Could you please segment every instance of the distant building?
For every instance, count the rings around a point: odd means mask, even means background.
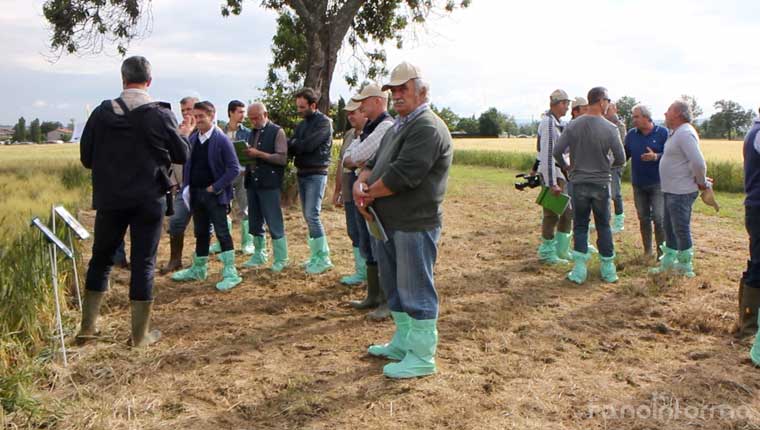
[[[48,132],[46,136],[46,141],[65,141],[64,137],[71,138],[72,134],[72,130],[65,128],[58,128],[58,129]]]
[[[12,140],[13,135],[14,131],[12,127],[0,127],[0,141],[8,141]]]

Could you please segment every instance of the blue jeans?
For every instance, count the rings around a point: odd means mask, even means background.
[[[318,175],[298,176],[298,180],[299,194],[303,215],[308,227],[309,235],[312,239],[320,238],[325,235],[324,229],[320,218],[321,208],[327,182],[327,175]]]
[[[437,256],[437,244],[440,237],[441,227],[430,230],[417,232],[396,231],[387,229],[388,243],[372,239],[375,255],[378,264],[380,284],[386,296],[390,310],[396,312],[404,312],[408,314],[414,319],[419,320],[434,319],[438,317],[438,295],[434,285],[434,275],[433,271]]]
[[[185,204],[182,195],[181,191],[178,191],[174,199],[174,214],[170,217],[169,222],[168,231],[171,236],[175,236],[184,234],[192,216],[191,212]]]
[[[349,202],[344,202],[344,207],[346,222],[347,232],[352,244],[352,247],[357,248],[359,247],[359,236],[358,227],[359,223],[357,219],[356,219],[359,215],[352,201],[347,201]]]
[[[247,199],[249,219],[249,232],[255,236],[264,236],[265,233],[264,224],[268,226],[271,237],[275,240],[279,239],[285,236],[285,230],[281,205],[281,191],[279,188],[269,189],[261,189],[249,188],[247,191]]]
[[[611,168],[611,196],[613,203],[614,208],[614,212],[617,216],[624,213],[623,199],[621,189],[622,183],[623,170],[622,166],[617,168]]]
[[[573,183],[572,201],[574,218],[573,219],[574,225],[573,229],[574,235],[574,250],[584,254],[588,253],[588,230],[591,212],[593,214],[597,232],[597,246],[601,256],[610,257],[614,255],[614,247],[610,225],[610,213],[609,209],[610,203],[610,186],[587,183]]]
[[[665,209],[664,214],[664,227],[667,247],[674,250],[679,251],[687,250],[692,248],[692,241],[690,228],[690,224],[693,205],[699,193],[697,192],[686,194],[679,194],[663,193]]]
[[[646,251],[650,252],[652,228],[653,223],[656,242],[655,249],[665,237],[664,230],[664,199],[660,184],[658,183],[653,185],[643,186],[633,186],[634,201],[640,226],[640,228]]]
[[[194,224],[194,231],[196,239],[196,255],[200,257],[208,256],[210,240],[210,236],[209,226],[213,225],[215,234],[220,244],[222,252],[230,251],[234,249],[230,231],[227,224],[227,206],[218,203],[217,194],[209,192],[204,189],[191,189],[191,198],[192,212]]]

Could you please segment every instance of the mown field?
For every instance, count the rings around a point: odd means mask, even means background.
[[[646,268],[654,263],[642,257],[630,186],[625,184],[626,230],[615,237],[621,281],[614,285],[600,283],[596,258],[587,285],[576,286],[563,280],[567,267],[544,267],[535,260],[541,213],[534,204],[535,190],[520,192],[513,188],[515,169],[457,165],[452,168],[436,276],[441,299],[439,375],[412,381],[390,381],[380,375],[384,362],[365,356],[366,345],[391,336],[392,323],[371,323],[345,303],[362,295],[361,288],[347,288],[337,281],[352,268],[351,244],[346,236],[342,210],[325,205],[324,219],[336,268],[323,276],[308,276],[294,266],[279,276],[263,271],[241,269],[244,283],[226,295],[213,290],[221,265],[212,262],[209,281],[180,285],[163,276],[156,277],[156,325],[165,336],[154,348],[135,352],[126,346],[129,325],[128,272],[116,269],[101,320],[104,341],[79,348],[71,343],[79,318],[70,296],[64,319],[72,364],[64,370],[49,338],[41,338],[21,373],[2,360],[0,422],[8,428],[93,429],[439,429],[760,429],[760,372],[748,361],[749,340],[737,341],[729,335],[736,313],[736,287],[747,255],[741,194],[717,193],[723,208],[719,214],[697,201],[694,226],[697,278],[647,277]],[[1,172],[22,193],[34,186],[10,168],[39,160],[40,172],[52,165],[43,182],[58,189],[44,201],[29,197],[45,213],[51,201],[66,197],[86,207],[87,186],[73,186],[69,195],[63,179],[68,165],[77,161],[77,147],[45,146],[26,153],[0,151]],[[285,211],[292,262],[307,257],[306,230],[297,205]],[[48,315],[37,323],[50,327],[50,303],[33,310]],[[162,239],[159,262],[168,259],[168,244]],[[84,209],[80,219],[91,227],[93,212]],[[188,263],[194,241],[188,236],[184,263]]]

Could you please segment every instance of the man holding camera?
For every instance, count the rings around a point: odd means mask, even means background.
[[[176,120],[168,104],[153,101],[147,90],[152,80],[150,63],[145,57],[133,56],[123,61],[121,68],[123,91],[118,99],[105,101],[93,111],[84,129],[80,145],[81,163],[87,168],[92,169],[93,203],[96,214],[92,255],[87,272],[81,329],[77,335],[78,342],[84,342],[97,336],[96,323],[101,303],[108,285],[108,276],[113,263],[114,252],[123,240],[126,229],[130,228],[131,252],[130,304],[132,324],[131,344],[136,347],[146,346],[158,340],[161,332],[149,330],[149,324],[153,301],[152,293],[155,258],[162,227],[166,195],[170,187],[168,169],[172,163],[185,163],[189,150],[187,140],[178,133]]]
[[[567,190],[567,179],[562,170],[553,160],[553,151],[556,144],[564,127],[560,119],[566,115],[570,105],[570,99],[565,91],[557,89],[550,96],[550,109],[543,117],[538,127],[539,143],[539,157],[538,172],[542,179],[543,185],[551,189],[552,193],[558,195]],[[543,208],[542,233],[542,242],[538,249],[539,261],[550,264],[568,263],[570,258],[569,247],[572,224],[572,210],[569,204],[567,209],[559,216],[550,209]]]

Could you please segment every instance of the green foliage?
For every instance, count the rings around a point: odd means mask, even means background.
[[[623,96],[615,102],[618,110],[618,115],[623,123],[624,123],[627,129],[633,128],[632,119],[632,109],[638,102],[634,97],[628,96]]]
[[[346,102],[341,95],[337,104],[333,118],[334,123],[334,127],[335,137],[341,137],[348,127],[349,126],[345,109]]]
[[[296,125],[300,119],[296,109],[294,95],[298,88],[297,86],[284,84],[267,84],[262,90],[263,94],[262,101],[267,107],[270,120],[284,128],[287,135],[291,135]]]
[[[699,118],[703,114],[703,110],[699,105],[695,96],[685,94],[681,96],[681,100],[685,101],[689,106],[694,118]]]
[[[717,113],[712,115],[708,121],[702,123],[701,129],[704,137],[714,137],[731,139],[743,135],[751,124],[754,114],[754,110],[744,110],[740,104],[734,101],[728,100],[720,100],[713,103]]]
[[[478,135],[480,132],[480,127],[478,119],[477,120],[474,115],[470,117],[461,118],[457,124],[457,129],[465,132],[470,135]]]
[[[444,122],[447,126],[450,132],[456,130],[458,125],[460,121],[460,117],[453,112],[449,107],[445,107],[441,109],[439,109],[433,104],[430,105],[432,111],[436,113]]]
[[[45,136],[50,132],[58,129],[63,127],[63,124],[57,121],[43,121],[40,126],[41,132],[43,136]]]
[[[41,143],[43,139],[41,131],[40,123],[39,119],[34,119],[30,124],[29,132],[29,136],[31,141],[37,143]]]
[[[27,137],[26,120],[22,116],[14,127],[14,131],[12,139],[13,141],[20,142],[26,141]]]
[[[479,126],[479,133],[483,136],[498,136],[502,133],[507,133],[511,135],[514,135],[518,133],[519,129],[513,117],[498,111],[496,108],[492,107],[481,114],[478,120]]]
[[[517,134],[520,135],[533,136],[537,135],[539,123],[541,122],[537,121],[532,121],[526,124],[520,125]]]

